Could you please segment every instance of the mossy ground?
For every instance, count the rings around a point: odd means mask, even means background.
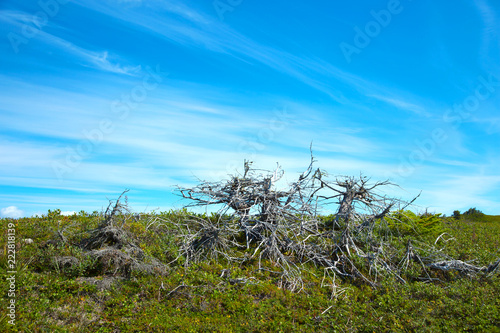
[[[83,282],[81,276],[91,276],[96,281],[108,279],[74,246],[41,245],[53,237],[55,231],[66,225],[70,243],[80,240],[99,223],[100,215],[83,213],[68,217],[62,216],[56,211],[41,217],[0,220],[2,228],[0,266],[1,330],[27,332],[290,332],[445,332],[460,331],[483,332],[500,332],[500,287],[498,274],[490,278],[470,278],[444,274],[442,280],[431,283],[419,282],[417,278],[406,284],[399,283],[390,278],[381,279],[379,288],[372,288],[359,282],[337,280],[337,296],[332,298],[332,290],[323,279],[323,269],[308,266],[304,278],[304,290],[296,294],[279,288],[279,277],[265,271],[255,271],[257,262],[248,262],[244,265],[230,264],[224,260],[208,261],[186,268],[179,262],[170,265],[166,276],[132,274],[131,278],[118,280],[108,289]],[[474,265],[485,265],[500,257],[500,216],[484,216],[478,218],[463,216],[459,219],[445,218],[441,220],[443,229],[456,239],[446,242],[446,250],[449,255],[465,261],[476,259]],[[176,257],[176,244],[167,227],[147,227],[151,217],[146,217],[126,224],[124,228],[134,235],[145,252],[166,264]],[[16,224],[16,315],[15,326],[9,326],[6,307],[9,302],[7,276],[7,223]],[[50,258],[57,255],[81,258],[80,265],[68,269],[54,266]],[[183,221],[186,211],[161,213],[172,220]],[[230,277],[220,275],[224,269],[231,269]],[[26,237],[35,240],[32,244],[21,243]],[[239,278],[247,278],[246,283],[240,283]]]

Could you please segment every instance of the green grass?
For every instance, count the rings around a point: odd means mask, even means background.
[[[202,262],[187,269],[180,263],[170,264],[167,276],[148,276],[132,273],[131,279],[123,279],[108,291],[81,282],[81,275],[92,276],[98,280],[107,279],[75,246],[67,245],[58,247],[45,243],[54,236],[56,230],[66,227],[69,243],[75,243],[86,236],[100,221],[100,215],[82,213],[69,217],[61,216],[58,211],[50,212],[46,216],[14,220],[1,218],[2,231],[0,264],[1,330],[29,332],[297,332],[445,332],[459,331],[480,332],[500,332],[500,287],[498,275],[488,278],[468,278],[444,273],[442,279],[433,283],[422,283],[415,279],[410,283],[402,284],[389,277],[379,281],[380,287],[372,288],[358,281],[343,281],[337,278],[336,296],[332,297],[332,290],[323,279],[323,269],[306,265],[304,290],[296,294],[279,287],[279,277],[265,271],[256,271],[257,262],[251,261],[241,264],[229,263],[222,259]],[[480,217],[462,216],[459,220],[441,217],[439,230],[448,233],[440,243],[452,257],[466,261],[473,260],[475,265],[486,265],[500,257],[500,216],[485,215]],[[124,225],[145,252],[165,263],[176,257],[177,244],[166,226],[147,227],[149,219],[145,218]],[[7,322],[6,305],[9,300],[7,279],[7,223],[16,224],[16,243],[26,238],[33,238],[34,244],[19,244],[16,255],[16,325],[12,328]],[[55,266],[51,260],[55,255],[82,258],[81,265],[70,270]],[[182,221],[187,211],[160,213],[171,220]],[[244,284],[220,276],[223,269],[231,269],[231,279],[246,278],[248,283]]]

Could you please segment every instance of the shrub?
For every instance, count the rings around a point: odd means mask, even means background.
[[[418,215],[409,210],[399,211],[391,213],[390,218],[391,216],[394,220],[388,223],[391,229],[399,231],[403,235],[408,235],[416,237],[422,236],[436,237],[443,232],[444,228],[439,214],[423,213],[425,214]]]
[[[475,208],[469,208],[468,210],[463,213],[463,215],[478,217],[480,217],[484,215],[485,214],[481,211]]]

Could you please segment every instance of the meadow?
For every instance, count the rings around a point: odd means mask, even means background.
[[[481,274],[470,276],[451,271],[435,273],[431,279],[421,279],[423,271],[413,267],[401,274],[406,284],[391,276],[379,277],[374,286],[361,280],[327,276],[323,267],[306,263],[302,272],[303,289],[292,291],[282,284],[279,275],[270,270],[259,270],[257,260],[232,262],[222,257],[205,259],[187,266],[184,259],[178,257],[180,244],[173,227],[152,222],[160,220],[182,223],[200,215],[183,210],[128,216],[120,226],[128,239],[133,241],[142,251],[144,260],[148,269],[136,269],[126,263],[129,257],[91,257],[82,248],[82,240],[88,239],[105,218],[105,214],[97,212],[64,216],[56,209],[40,217],[1,220],[2,229],[0,266],[1,270],[1,327],[2,331],[37,332],[318,332],[442,332],[458,331],[479,332],[500,332],[500,288],[498,274]],[[446,242],[442,244],[449,256],[479,266],[486,266],[499,258],[500,217],[480,214],[462,215],[438,218],[439,230],[447,233]],[[9,224],[15,228],[16,257],[15,262],[15,325],[10,325],[7,306],[10,300],[8,279],[11,275],[7,257]],[[435,235],[419,239],[432,245]],[[124,245],[120,251],[126,253]]]

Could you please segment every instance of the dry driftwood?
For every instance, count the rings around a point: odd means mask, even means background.
[[[362,175],[358,177],[340,176],[331,181],[325,171],[313,168],[314,159],[311,153],[311,161],[306,171],[299,175],[298,180],[284,189],[277,189],[276,183],[282,178],[283,172],[279,166],[273,171],[253,170],[250,162],[245,161],[243,174],[230,176],[229,180],[217,182],[202,182],[197,186],[190,188],[179,188],[180,196],[193,201],[188,206],[220,205],[216,218],[193,218],[187,223],[173,223],[179,231],[181,242],[180,256],[184,257],[186,265],[211,257],[222,257],[230,261],[242,262],[257,257],[260,269],[281,275],[281,286],[297,291],[303,289],[302,274],[306,263],[312,263],[325,269],[334,286],[336,276],[346,279],[360,279],[375,287],[378,275],[391,275],[401,282],[405,283],[401,273],[407,269],[410,262],[415,262],[423,268],[430,281],[429,270],[454,270],[473,274],[498,272],[498,261],[487,268],[479,267],[445,257],[441,251],[429,247],[425,250],[433,255],[423,256],[408,242],[407,251],[402,259],[394,258],[395,249],[388,245],[393,234],[380,232],[390,219],[403,223],[390,214],[393,209],[404,210],[416,200],[418,196],[409,201],[405,201],[383,195],[380,189],[395,184],[385,181],[372,183],[369,178]],[[331,221],[325,222],[318,218],[320,206],[328,206],[333,204],[338,207]],[[271,260],[273,267],[266,267],[263,259]]]
[[[125,196],[125,203],[121,202],[122,198],[129,190],[125,190],[116,201],[110,201],[102,220],[98,227],[90,232],[90,237],[84,239],[77,245],[83,252],[83,256],[93,260],[102,274],[111,275],[117,277],[130,277],[132,271],[142,274],[166,275],[166,266],[156,259],[147,255],[136,243],[133,236],[123,229],[124,224],[133,217],[128,207],[127,200]],[[53,261],[55,266],[59,268],[70,268],[79,265],[80,261],[75,257],[55,257]],[[58,232],[59,236],[66,242],[66,238],[62,236],[62,232]]]

